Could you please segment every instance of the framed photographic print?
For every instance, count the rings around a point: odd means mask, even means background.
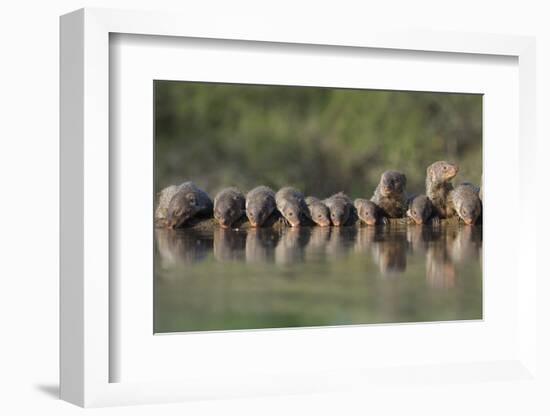
[[[354,36],[284,30],[274,27],[244,29],[235,35],[227,25],[204,26],[169,14],[86,9],[61,17],[61,242],[61,397],[82,406],[163,402],[208,398],[316,392],[447,381],[521,381],[533,378],[536,305],[531,301],[535,288],[532,227],[522,227],[529,201],[526,167],[533,165],[534,51],[533,38],[471,34],[394,33],[367,30]],[[506,242],[498,225],[507,222],[512,211],[520,227],[507,228]]]

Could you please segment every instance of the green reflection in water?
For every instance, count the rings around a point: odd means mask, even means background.
[[[287,228],[280,231],[270,229],[234,230],[215,229],[211,232],[156,230],[155,265],[154,332],[167,332],[270,328],[357,324],[482,319],[482,313],[481,228],[465,226],[423,227],[411,226],[322,228],[318,227]]]

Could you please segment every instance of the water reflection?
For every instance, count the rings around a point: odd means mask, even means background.
[[[401,322],[454,319],[480,319],[482,309],[481,270],[482,228],[466,226],[447,226],[394,225],[370,227],[300,227],[244,229],[234,230],[217,228],[209,231],[156,229],[155,274],[155,332],[197,330],[234,329],[351,324],[381,322]]]
[[[329,243],[331,235],[331,227],[311,227],[309,242],[304,249],[304,256],[305,260],[313,262],[322,260],[326,256],[327,252],[327,247]]]
[[[347,255],[353,247],[354,245],[357,234],[357,227],[333,227],[331,229],[330,238],[327,244],[326,251],[327,255],[337,257],[341,257]]]
[[[246,233],[235,231],[228,229],[218,227],[214,229],[213,236],[213,256],[219,261],[243,261],[245,258],[245,250],[247,242],[247,237]]]
[[[289,265],[306,262],[320,262],[327,258],[345,257],[351,253],[361,255],[369,255],[377,266],[382,276],[394,276],[404,273],[407,269],[407,257],[413,255],[424,255],[426,263],[426,278],[429,285],[435,287],[453,287],[456,273],[455,264],[480,260],[482,241],[482,228],[469,226],[455,227],[439,227],[410,225],[392,228],[378,227],[289,227],[278,230],[270,228],[259,228],[243,230],[216,228],[211,232],[199,232],[191,229],[177,230],[156,229],[157,249],[162,268],[177,264],[189,265],[203,260],[211,253],[218,262],[233,261],[252,263],[274,263],[278,265]]]
[[[157,248],[162,265],[167,267],[177,264],[192,264],[205,258],[212,250],[215,237],[208,233],[201,233],[194,230],[185,230],[185,231],[165,229],[155,229]]]
[[[382,276],[395,276],[405,271],[407,266],[407,251],[408,247],[406,233],[401,230],[397,232],[389,233],[379,233],[372,247],[373,256],[376,263],[379,267]]]
[[[247,263],[272,263],[274,260],[274,250],[278,243],[280,234],[269,228],[254,228],[246,231],[246,238],[245,257]]]
[[[280,238],[275,248],[275,263],[281,265],[288,265],[299,262],[303,262],[305,258],[305,248],[309,241],[311,233],[309,228],[303,227],[286,227],[281,230]]]

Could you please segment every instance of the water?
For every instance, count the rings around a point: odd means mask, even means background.
[[[385,323],[482,319],[482,228],[466,226],[393,226],[389,227],[310,227],[274,229],[226,230],[219,228],[207,232],[190,229],[173,230],[156,230],[154,316],[155,332],[172,332]]]

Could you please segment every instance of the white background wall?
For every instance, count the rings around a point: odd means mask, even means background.
[[[544,119],[550,115],[550,13],[545,11],[545,1],[469,1],[452,2],[415,0],[302,2],[277,0],[270,3],[255,1],[200,2],[151,0],[73,1],[64,0],[37,1],[4,1],[0,10],[0,48],[0,178],[1,187],[0,222],[0,314],[2,326],[0,346],[0,413],[5,414],[79,414],[80,409],[56,399],[58,379],[58,96],[59,77],[58,16],[83,6],[186,11],[207,19],[211,13],[226,15],[243,14],[281,22],[281,27],[298,21],[307,30],[308,25],[321,25],[331,32],[351,25],[359,27],[382,21],[405,27],[430,27],[443,30],[466,29],[477,32],[525,34],[538,36],[538,91],[539,171],[532,174],[547,177],[550,130]],[[480,394],[474,386],[455,396],[453,386],[411,389],[410,393],[396,398],[388,388],[388,394],[375,397],[358,396],[342,393],[328,395],[206,402],[93,410],[101,415],[144,414],[278,414],[382,414],[415,410],[419,414],[548,414],[550,405],[541,408],[535,399],[544,393],[496,383],[484,404],[479,405]],[[540,230],[539,243],[548,245],[543,236],[550,235],[547,218],[549,188],[541,190],[541,200],[533,224]],[[550,351],[548,331],[542,331],[545,351]],[[550,294],[550,284],[543,283],[538,292]],[[548,318],[550,308],[541,302],[540,309]],[[542,356],[542,365],[549,370],[547,357]]]

